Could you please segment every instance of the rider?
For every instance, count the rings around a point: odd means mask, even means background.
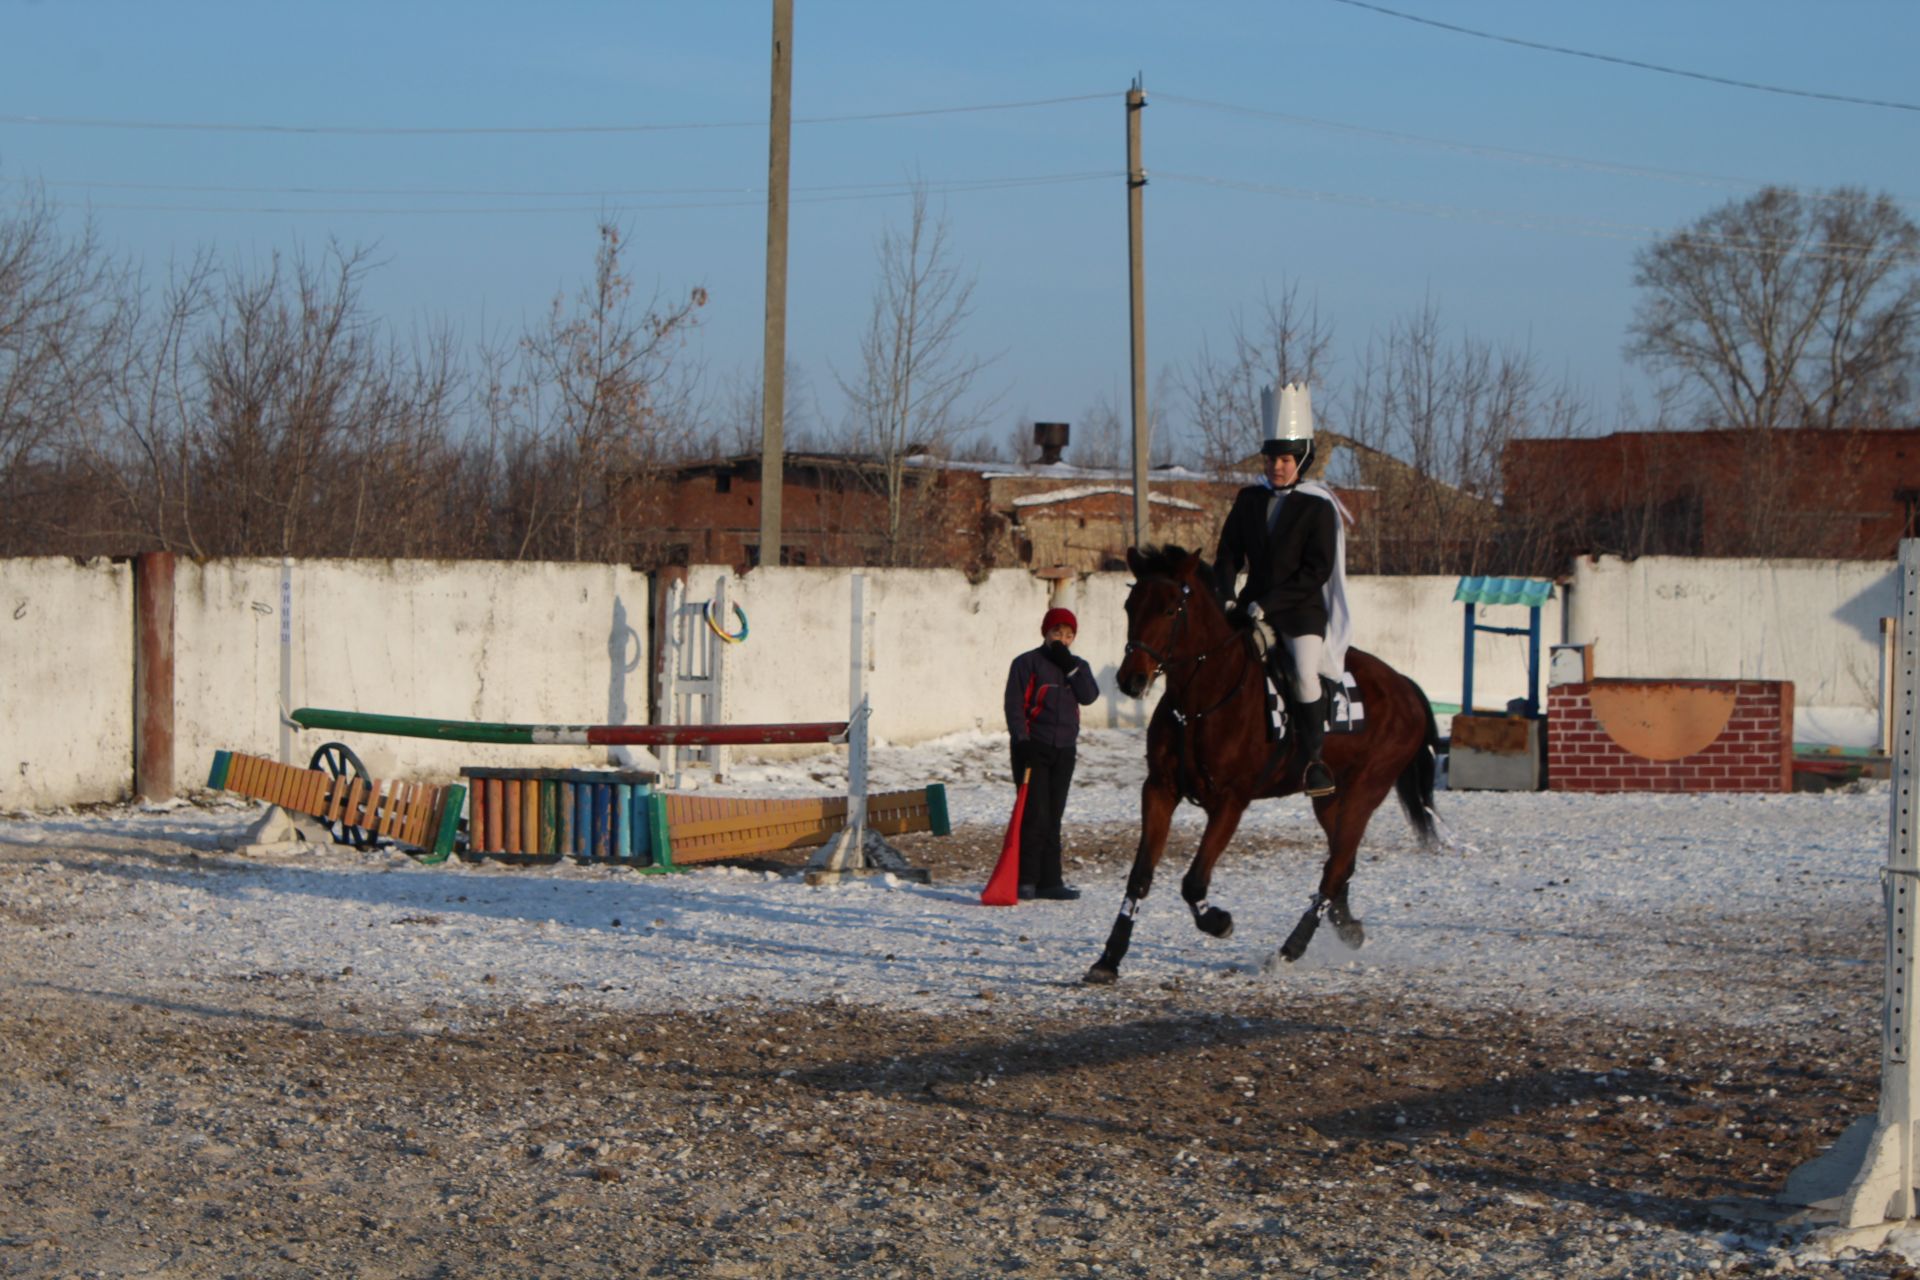
[[[1344,541],[1339,503],[1329,488],[1319,482],[1301,480],[1315,456],[1309,387],[1290,384],[1282,387],[1277,402],[1271,387],[1261,390],[1264,468],[1261,483],[1241,488],[1222,528],[1215,559],[1216,587],[1230,611],[1239,608],[1287,701],[1288,721],[1304,759],[1303,790],[1310,796],[1332,795],[1336,784],[1321,755],[1328,698],[1320,678],[1341,679],[1349,626],[1344,589]],[[1236,597],[1233,584],[1244,565],[1248,578]],[[1283,668],[1277,639],[1283,639],[1289,662]]]

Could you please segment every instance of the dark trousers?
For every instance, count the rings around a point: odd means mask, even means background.
[[[1020,883],[1046,890],[1063,884],[1061,860],[1061,826],[1077,755],[1075,746],[1056,747],[1030,742],[1014,750],[1014,779],[1017,785],[1025,771],[1028,778],[1028,793],[1020,833]]]

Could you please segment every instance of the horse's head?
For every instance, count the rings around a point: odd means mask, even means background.
[[[1217,628],[1219,611],[1201,566],[1200,556],[1175,545],[1143,551],[1129,547],[1126,558],[1136,580],[1127,597],[1128,633],[1124,657],[1115,676],[1118,688],[1129,697],[1142,697],[1156,673],[1202,649]]]

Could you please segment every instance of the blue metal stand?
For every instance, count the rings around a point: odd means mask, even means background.
[[[1552,595],[1554,585],[1550,580],[1484,577],[1461,577],[1456,589],[1455,602],[1464,602],[1464,664],[1461,706],[1464,713],[1472,715],[1476,633],[1482,632],[1505,635],[1524,635],[1528,637],[1528,679],[1525,715],[1530,719],[1540,718],[1538,694],[1541,656],[1541,608]],[[1476,622],[1476,607],[1496,604],[1514,604],[1529,609],[1529,624],[1526,628],[1493,626]]]

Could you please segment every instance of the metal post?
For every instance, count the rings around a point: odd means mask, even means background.
[[[866,833],[866,726],[867,702],[864,688],[865,638],[864,573],[853,573],[851,580],[851,623],[849,687],[849,747],[848,840],[841,851],[857,865],[863,865]]]
[[[704,627],[710,654],[708,669],[711,685],[707,706],[707,724],[727,724],[725,669],[729,644],[709,629]],[[716,581],[712,609],[714,615],[722,629],[731,625],[731,612],[728,594],[729,575],[723,574]],[[730,746],[712,745],[707,748],[707,759],[715,782],[721,782],[730,766]]]
[[[1881,1091],[1877,1115],[1858,1119],[1826,1153],[1792,1171],[1781,1199],[1809,1207],[1814,1221],[1828,1220],[1834,1243],[1871,1248],[1916,1215],[1914,1105],[1920,1094],[1920,1054],[1914,1045],[1920,1022],[1913,984],[1920,975],[1914,940],[1916,906],[1920,901],[1920,748],[1914,741],[1920,718],[1920,540],[1905,539],[1900,543],[1901,585],[1898,661],[1894,670],[1897,725],[1892,765],[1888,860],[1882,878],[1886,916]]]
[[[292,604],[291,578],[293,562],[291,556],[283,556],[280,597],[280,676],[279,763],[291,766],[291,728],[285,714],[293,705],[291,690],[292,648],[291,610]]]
[[[1150,441],[1144,304],[1143,221],[1143,190],[1147,180],[1141,161],[1141,118],[1146,102],[1141,77],[1137,76],[1127,95],[1127,165],[1130,278],[1130,307],[1132,406],[1133,540],[1136,546],[1145,546],[1149,538],[1149,503],[1148,480]]]
[[[1528,686],[1526,701],[1528,718],[1538,718],[1540,710],[1538,693],[1540,673],[1541,627],[1541,608],[1535,607],[1530,609],[1529,640]]]
[[[1878,699],[1879,723],[1879,753],[1884,756],[1891,756],[1893,739],[1896,641],[1895,619],[1883,616],[1880,620],[1881,647],[1880,684]]]
[[[1463,714],[1472,714],[1473,706],[1474,655],[1475,649],[1475,605],[1469,602],[1464,605],[1465,613],[1463,683],[1461,710]]]
[[[788,195],[790,140],[791,55],[793,0],[773,0],[773,11],[768,198],[765,275],[765,331],[763,349],[763,431],[761,465],[760,564],[777,566],[781,563],[783,479],[783,422],[788,236]]]
[[[679,668],[685,643],[685,622],[683,616],[685,585],[683,580],[675,579],[669,586],[663,621],[663,650],[659,667],[658,724],[677,724],[683,721],[679,704]],[[678,770],[678,747],[668,745],[656,749],[662,784],[669,788],[677,788],[680,782]]]

